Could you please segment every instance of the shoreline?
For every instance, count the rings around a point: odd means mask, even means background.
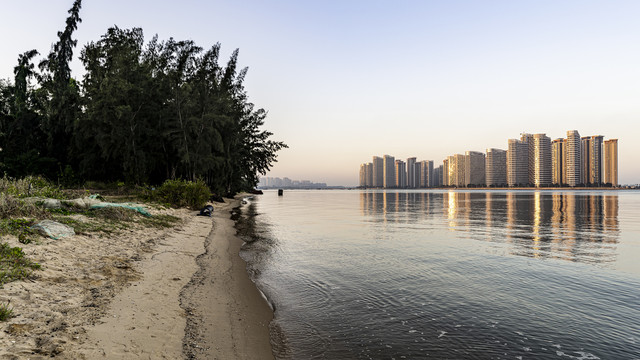
[[[12,246],[22,246],[26,255],[41,264],[43,269],[36,272],[34,278],[5,284],[0,291],[0,301],[11,304],[15,316],[0,324],[0,359],[43,359],[53,357],[64,359],[143,359],[156,358],[179,359],[273,359],[269,330],[273,311],[250,278],[239,252],[243,242],[236,236],[235,221],[231,220],[231,210],[241,204],[239,196],[222,204],[215,204],[213,217],[195,216],[197,212],[184,209],[149,210],[154,214],[170,214],[181,218],[181,223],[166,230],[132,225],[110,234],[84,234],[58,240],[44,239],[40,244],[27,246],[18,243],[17,239],[5,237],[1,240]]]
[[[187,323],[183,344],[185,357],[191,359],[274,359],[271,343],[269,326],[273,318],[273,310],[266,297],[250,278],[246,268],[246,263],[239,255],[243,242],[236,234],[235,221],[231,218],[232,210],[241,204],[238,196],[234,201],[214,212],[212,229],[205,242],[205,252],[198,256],[197,261],[199,269],[181,292],[181,303],[187,314]]]

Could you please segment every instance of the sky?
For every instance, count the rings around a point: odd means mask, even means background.
[[[436,165],[449,155],[492,148],[506,149],[509,138],[519,138],[520,133],[545,133],[553,139],[566,136],[566,130],[578,130],[582,136],[595,135],[619,139],[619,179],[622,184],[640,184],[640,20],[640,1],[541,0],[529,1],[420,1],[334,0],[312,1],[281,0],[263,1],[163,1],[133,0],[85,1],[80,15],[83,20],[75,34],[78,44],[72,69],[76,78],[81,78],[84,72],[77,58],[86,43],[97,40],[114,24],[121,28],[142,27],[148,41],[155,33],[162,39],[193,40],[204,49],[221,42],[223,59],[238,47],[240,65],[250,68],[244,85],[253,104],[270,112],[264,124],[276,140],[284,141],[290,147],[281,151],[268,176],[324,182],[330,185],[357,185],[359,164],[371,161],[372,156],[392,155],[401,159],[433,160]],[[12,78],[18,55],[33,48],[47,55],[66,18],[73,0],[21,0],[2,3],[0,78]]]

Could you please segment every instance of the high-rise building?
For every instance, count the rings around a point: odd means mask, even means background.
[[[552,159],[552,184],[560,185],[564,184],[563,179],[565,173],[564,164],[565,157],[564,154],[565,139],[560,138],[552,141],[551,145]]]
[[[434,166],[433,161],[429,160],[424,160],[420,162],[422,170],[422,173],[420,177],[420,186],[425,188],[435,186],[433,185],[434,179]]]
[[[528,163],[529,155],[529,144],[516,139],[508,139],[507,164],[507,182],[510,187],[521,186],[525,186],[529,184],[529,161]]]
[[[373,162],[372,160],[373,168],[373,187],[382,188],[384,185],[384,164],[383,159],[377,156],[373,156]]]
[[[394,188],[396,183],[395,174],[395,157],[388,155],[383,155],[384,171],[384,179],[383,188]]]
[[[528,145],[528,184],[535,184],[535,154],[534,135],[526,133],[521,133],[521,141]]]
[[[452,185],[459,187],[465,187],[465,156],[461,154],[456,154],[453,156],[454,160],[454,181]],[[451,162],[450,165],[451,167]]]
[[[433,175],[433,181],[432,185],[433,187],[437,187],[442,186],[442,170],[443,166],[441,165],[436,168],[434,168]]]
[[[441,186],[448,186],[449,184],[449,157],[447,157],[447,158],[443,160],[443,163],[441,171]]]
[[[590,172],[589,174],[590,166],[591,138],[587,136],[581,138],[581,159],[580,157],[581,165],[581,184],[585,185],[590,182]]]
[[[567,174],[567,145],[568,141],[566,138],[562,139],[563,143],[562,148],[563,148],[562,155],[562,171],[561,182],[565,187],[567,183],[568,185]]]
[[[366,164],[362,164],[360,165],[359,176],[359,186],[361,187],[365,187],[366,185],[366,175],[365,177]]]
[[[534,185],[537,187],[547,186],[551,184],[552,180],[551,172],[552,168],[551,139],[544,134],[534,134]]]
[[[415,186],[416,188],[420,188],[424,186],[421,185],[421,179],[423,170],[422,167],[422,162],[416,162],[414,166],[415,168],[415,180],[414,178]]]
[[[447,185],[450,186],[457,186],[457,175],[456,173],[457,167],[455,155],[452,155],[447,157],[448,161],[448,169],[446,170],[448,173],[448,181]]]
[[[373,187],[373,164],[371,163],[367,163],[365,169],[365,185],[368,189],[369,188]]]
[[[565,154],[566,182],[567,185],[574,187],[581,183],[581,138],[579,132],[576,130],[567,131],[567,137],[566,146],[564,150]]]
[[[491,148],[486,150],[486,186],[502,186],[507,185],[507,151],[499,149]]]
[[[406,170],[407,188],[416,188],[416,170],[415,172],[416,157],[411,157],[407,159],[406,166]]]
[[[602,157],[603,135],[595,135],[591,137],[590,145],[591,145],[590,153],[589,168],[589,183],[595,185],[600,185],[603,183],[602,170]]]
[[[406,188],[407,186],[407,173],[406,164],[404,161],[400,160],[395,160],[395,181],[396,179],[395,187],[398,188]]]
[[[611,139],[604,142],[604,184],[610,184],[613,186],[618,186],[618,139]]]
[[[467,151],[465,154],[465,163],[464,168],[465,178],[464,185],[467,186],[472,185],[481,186],[485,186],[485,156],[482,152],[472,151]]]

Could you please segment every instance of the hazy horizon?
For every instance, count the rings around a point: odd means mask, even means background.
[[[177,3],[117,0],[109,2],[84,2],[80,15],[83,21],[74,35],[78,42],[72,67],[76,78],[82,78],[82,67],[77,59],[84,44],[97,40],[113,24],[123,28],[142,27],[147,41],[156,33],[160,39],[191,39],[205,49],[220,41],[224,62],[235,48],[240,48],[240,66],[250,67],[245,84],[251,102],[270,111],[264,127],[291,147],[279,152],[278,161],[267,176],[324,182],[330,185],[357,185],[359,165],[385,153],[403,159],[413,156],[439,164],[446,156],[471,150],[484,152],[488,148],[506,149],[509,138],[519,138],[520,133],[546,133],[551,139],[566,137],[566,130],[578,130],[582,136],[597,135],[619,139],[619,180],[621,184],[640,184],[640,144],[632,136],[639,133],[640,97],[640,46],[637,42],[639,1],[497,1],[397,2],[367,1],[306,3],[288,0],[269,2],[202,3],[194,0]],[[28,0],[4,4],[5,17],[0,27],[7,36],[0,59],[0,79],[12,78],[18,55],[35,47],[45,57],[63,26],[73,0],[36,1]]]

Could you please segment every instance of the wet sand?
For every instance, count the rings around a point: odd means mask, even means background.
[[[182,303],[189,315],[187,319],[188,324],[185,339],[185,352],[188,359],[273,359],[269,335],[269,324],[273,317],[272,309],[247,274],[245,261],[238,255],[243,242],[236,235],[235,222],[229,218],[231,208],[214,212],[214,227],[205,244],[207,252],[197,258],[200,269],[182,293]]]

